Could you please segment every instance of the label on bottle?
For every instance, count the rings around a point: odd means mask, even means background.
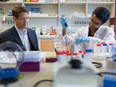
[[[59,51],[63,51],[64,49],[64,48],[61,42],[54,42],[54,48]]]

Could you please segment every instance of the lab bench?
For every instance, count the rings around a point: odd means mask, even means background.
[[[41,60],[40,65],[40,71],[38,72],[22,72],[20,73],[24,74],[24,78],[20,79],[19,81],[20,81],[18,85],[16,86],[18,87],[34,87],[34,86],[38,81],[45,80],[53,80],[54,79],[55,69],[54,71],[55,67],[55,63],[52,63],[48,62],[50,63],[46,62],[42,62]],[[50,82],[45,83],[47,82],[44,83],[44,82],[40,85],[43,87],[52,87],[52,83]],[[103,79],[100,77],[99,79],[100,87],[103,87]],[[41,59],[44,55],[45,57],[46,52],[42,51],[44,52],[39,52],[41,53],[41,57],[40,55]],[[100,68],[99,71],[104,71],[104,68]],[[13,86],[10,86],[10,83],[8,87],[11,87]],[[37,87],[39,87],[38,85]],[[23,86],[22,85],[23,83]]]

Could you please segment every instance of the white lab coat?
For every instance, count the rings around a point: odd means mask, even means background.
[[[78,50],[80,50],[80,49],[84,51],[85,51],[85,49],[89,48],[94,50],[94,44],[100,43],[104,41],[107,43],[116,43],[115,40],[115,35],[113,29],[110,28],[110,27],[102,25],[102,26],[99,27],[99,28],[95,33],[93,37],[88,37],[90,38],[90,42],[85,42],[77,45]],[[89,28],[87,27],[83,27],[79,29],[79,31],[78,29],[76,33],[71,36],[67,34],[64,36],[64,38],[66,42],[66,44],[74,44],[74,43],[77,38],[77,37],[82,36],[88,36]]]

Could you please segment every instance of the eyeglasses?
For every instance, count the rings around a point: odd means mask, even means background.
[[[90,21],[96,26],[94,27],[98,27],[102,24],[100,23],[96,23],[91,16]]]

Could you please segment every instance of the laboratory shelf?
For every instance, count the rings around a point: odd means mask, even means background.
[[[115,3],[113,2],[87,2],[87,4],[107,4],[111,5]]]
[[[12,20],[12,16],[0,16],[0,18],[11,18]]]
[[[48,3],[42,2],[24,2],[24,4],[50,4],[48,5],[52,4],[50,5],[54,4],[58,4],[58,2],[48,2],[50,3],[46,2]]]
[[[62,2],[58,4],[71,4],[69,5],[74,4],[78,4],[83,5],[81,4],[86,4],[86,2]]]
[[[78,26],[80,22],[81,23],[86,22],[87,24],[88,19],[91,15],[92,11],[97,7],[103,6],[104,7],[108,8],[108,9],[111,13],[111,18],[114,18],[115,16],[115,0],[51,0],[54,2],[50,2],[50,0],[42,0],[44,1],[38,0],[38,2],[27,2],[24,0],[19,0],[17,1],[0,2],[0,9],[2,9],[2,11],[3,11],[5,15],[7,15],[10,10],[11,12],[11,10],[14,6],[19,4],[24,6],[33,13],[33,11],[38,10],[38,14],[33,15],[34,14],[30,15],[29,16],[30,20],[29,23],[29,27],[37,27],[46,26],[61,27],[61,24],[59,23],[61,15],[65,15],[65,17],[67,17],[69,22],[72,26],[73,27]],[[0,17],[0,28],[2,29],[1,25],[2,26],[3,26],[2,21],[5,18],[7,20],[11,20],[12,18],[12,16],[8,17],[10,16],[4,16],[4,17]],[[79,15],[74,18],[75,17],[72,17],[76,15]],[[39,14],[40,12],[40,15],[37,15]],[[109,22],[108,25],[110,24]]]
[[[29,18],[58,18],[58,16],[29,16]]]
[[[6,4],[22,4],[22,2],[11,1],[13,2],[9,1],[11,2],[0,2],[1,5]]]

